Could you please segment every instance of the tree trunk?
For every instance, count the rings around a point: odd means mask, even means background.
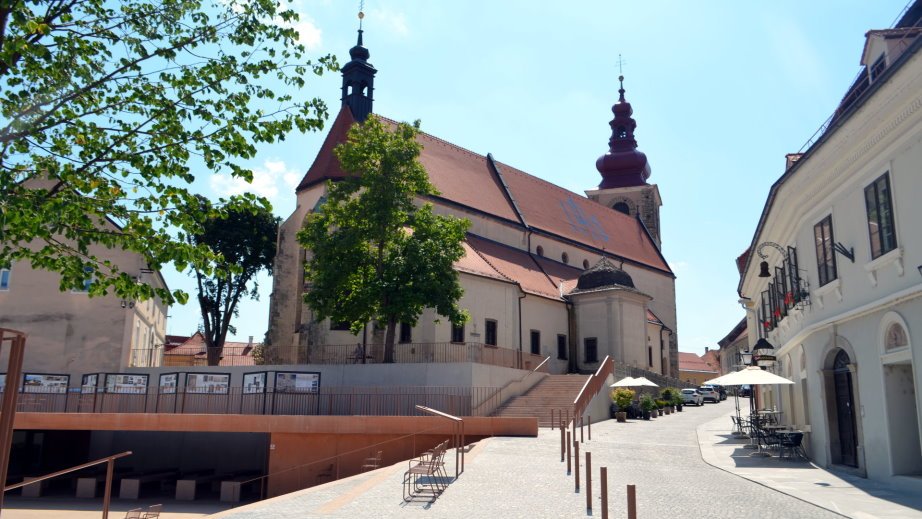
[[[206,343],[206,348],[207,366],[218,366],[221,358],[222,357],[223,347],[208,347]]]
[[[394,348],[395,340],[395,333],[397,324],[395,319],[389,319],[388,322],[385,336],[384,363],[394,363],[395,352]]]

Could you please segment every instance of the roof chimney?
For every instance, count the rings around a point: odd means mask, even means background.
[[[707,354],[709,350],[709,347],[706,346],[704,349],[705,349],[705,354]]]
[[[786,160],[786,164],[785,171],[791,168],[803,155],[803,153],[791,153],[785,155]]]
[[[254,336],[249,336],[248,345],[248,347],[252,347],[253,346],[253,342]]]

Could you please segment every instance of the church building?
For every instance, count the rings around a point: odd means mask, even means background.
[[[549,357],[548,370],[553,373],[595,371],[607,354],[622,363],[676,377],[678,368],[674,274],[661,252],[662,228],[659,216],[661,201],[657,185],[648,183],[651,171],[646,156],[637,149],[632,108],[626,99],[622,76],[619,101],[614,105],[609,148],[595,163],[601,176],[599,184],[582,196],[505,164],[489,153],[483,156],[426,133],[417,136],[423,148],[419,158],[440,195],[420,198],[433,204],[436,212],[469,219],[471,223],[464,245],[466,255],[455,264],[465,293],[460,302],[472,318],[462,326],[453,326],[430,309],[424,312],[415,326],[401,325],[397,342],[415,346],[413,352],[433,344],[465,343]],[[357,336],[329,321],[317,321],[302,296],[311,287],[305,282],[303,265],[308,252],[299,246],[296,236],[308,215],[324,202],[328,183],[346,176],[332,150],[346,139],[347,130],[372,114],[375,73],[359,29],[358,44],[350,50],[351,60],[342,69],[342,105],[316,158],[296,189],[297,207],[280,228],[272,297],[267,350],[286,363],[318,362],[318,352],[327,345],[365,344],[371,355],[383,341],[383,331],[371,324]]]

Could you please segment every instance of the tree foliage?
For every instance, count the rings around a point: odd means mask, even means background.
[[[270,210],[259,208],[255,210],[232,208],[224,214],[211,218],[203,223],[201,232],[193,237],[194,244],[205,246],[217,255],[217,264],[213,274],[209,275],[200,269],[195,270],[198,292],[198,300],[203,320],[203,334],[206,345],[208,365],[217,365],[221,357],[228,332],[237,333],[230,321],[239,314],[237,305],[242,297],[258,298],[258,285],[254,277],[265,268],[271,276],[276,250],[276,239],[280,219],[274,216]]]
[[[305,85],[307,77],[337,66],[330,56],[310,62],[294,28],[298,14],[273,0],[0,0],[0,264],[24,260],[36,267],[62,273],[62,289],[81,285],[89,272],[94,278],[89,292],[95,296],[113,290],[123,298],[161,297],[168,302],[185,300],[186,294],[143,286],[97,252],[104,248],[118,248],[141,253],[153,270],[173,261],[180,271],[191,265],[208,271],[212,256],[187,238],[199,231],[199,222],[218,216],[228,207],[255,208],[268,205],[250,193],[221,202],[204,213],[188,188],[196,171],[231,174],[250,181],[252,173],[240,164],[254,157],[258,145],[282,140],[291,130],[318,130],[327,116],[326,106],[317,98],[302,103],[291,96]]]
[[[419,121],[412,125],[402,123],[392,130],[372,115],[365,122],[350,129],[347,141],[336,148],[335,152],[344,170],[352,174],[348,179],[328,185],[327,200],[308,219],[299,236],[300,243],[312,253],[306,264],[306,277],[311,286],[304,300],[322,318],[348,322],[353,333],[358,333],[367,322],[376,320],[386,325],[385,362],[392,362],[396,323],[415,323],[425,307],[431,307],[454,323],[463,323],[468,316],[457,304],[463,292],[453,264],[465,254],[462,244],[469,221],[435,214],[430,203],[415,203],[415,197],[438,194],[418,158],[422,147],[415,138],[419,131]]]

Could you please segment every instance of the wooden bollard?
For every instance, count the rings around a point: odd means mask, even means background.
[[[574,414],[572,421],[571,422],[571,427],[572,437],[574,441],[576,438],[576,424],[577,418]]]
[[[583,443],[584,441],[583,419],[583,417],[580,417],[580,443]]]
[[[568,476],[571,472],[571,468],[572,464],[571,459],[571,446],[570,448],[571,440],[571,436],[569,430],[566,437],[567,469]]]
[[[560,425],[561,444],[560,442],[561,449],[561,462],[563,462],[565,457],[566,444],[565,435],[565,429],[561,420]]]
[[[588,418],[589,418],[588,423],[588,440],[591,441],[591,415],[589,415]]]
[[[636,494],[635,485],[627,485],[627,503],[628,519],[636,519],[637,515],[636,506]]]
[[[574,461],[575,485],[575,491],[577,494],[580,490],[580,474],[579,451],[579,443],[574,440],[574,449],[575,457]]]
[[[601,514],[602,519],[608,519],[608,499],[607,476],[607,467],[600,467],[600,481],[601,505],[602,509]]]
[[[591,460],[591,452],[586,451],[586,457],[585,465],[586,475],[586,494],[587,512],[591,512],[592,508],[592,492],[591,473],[592,469]]]

